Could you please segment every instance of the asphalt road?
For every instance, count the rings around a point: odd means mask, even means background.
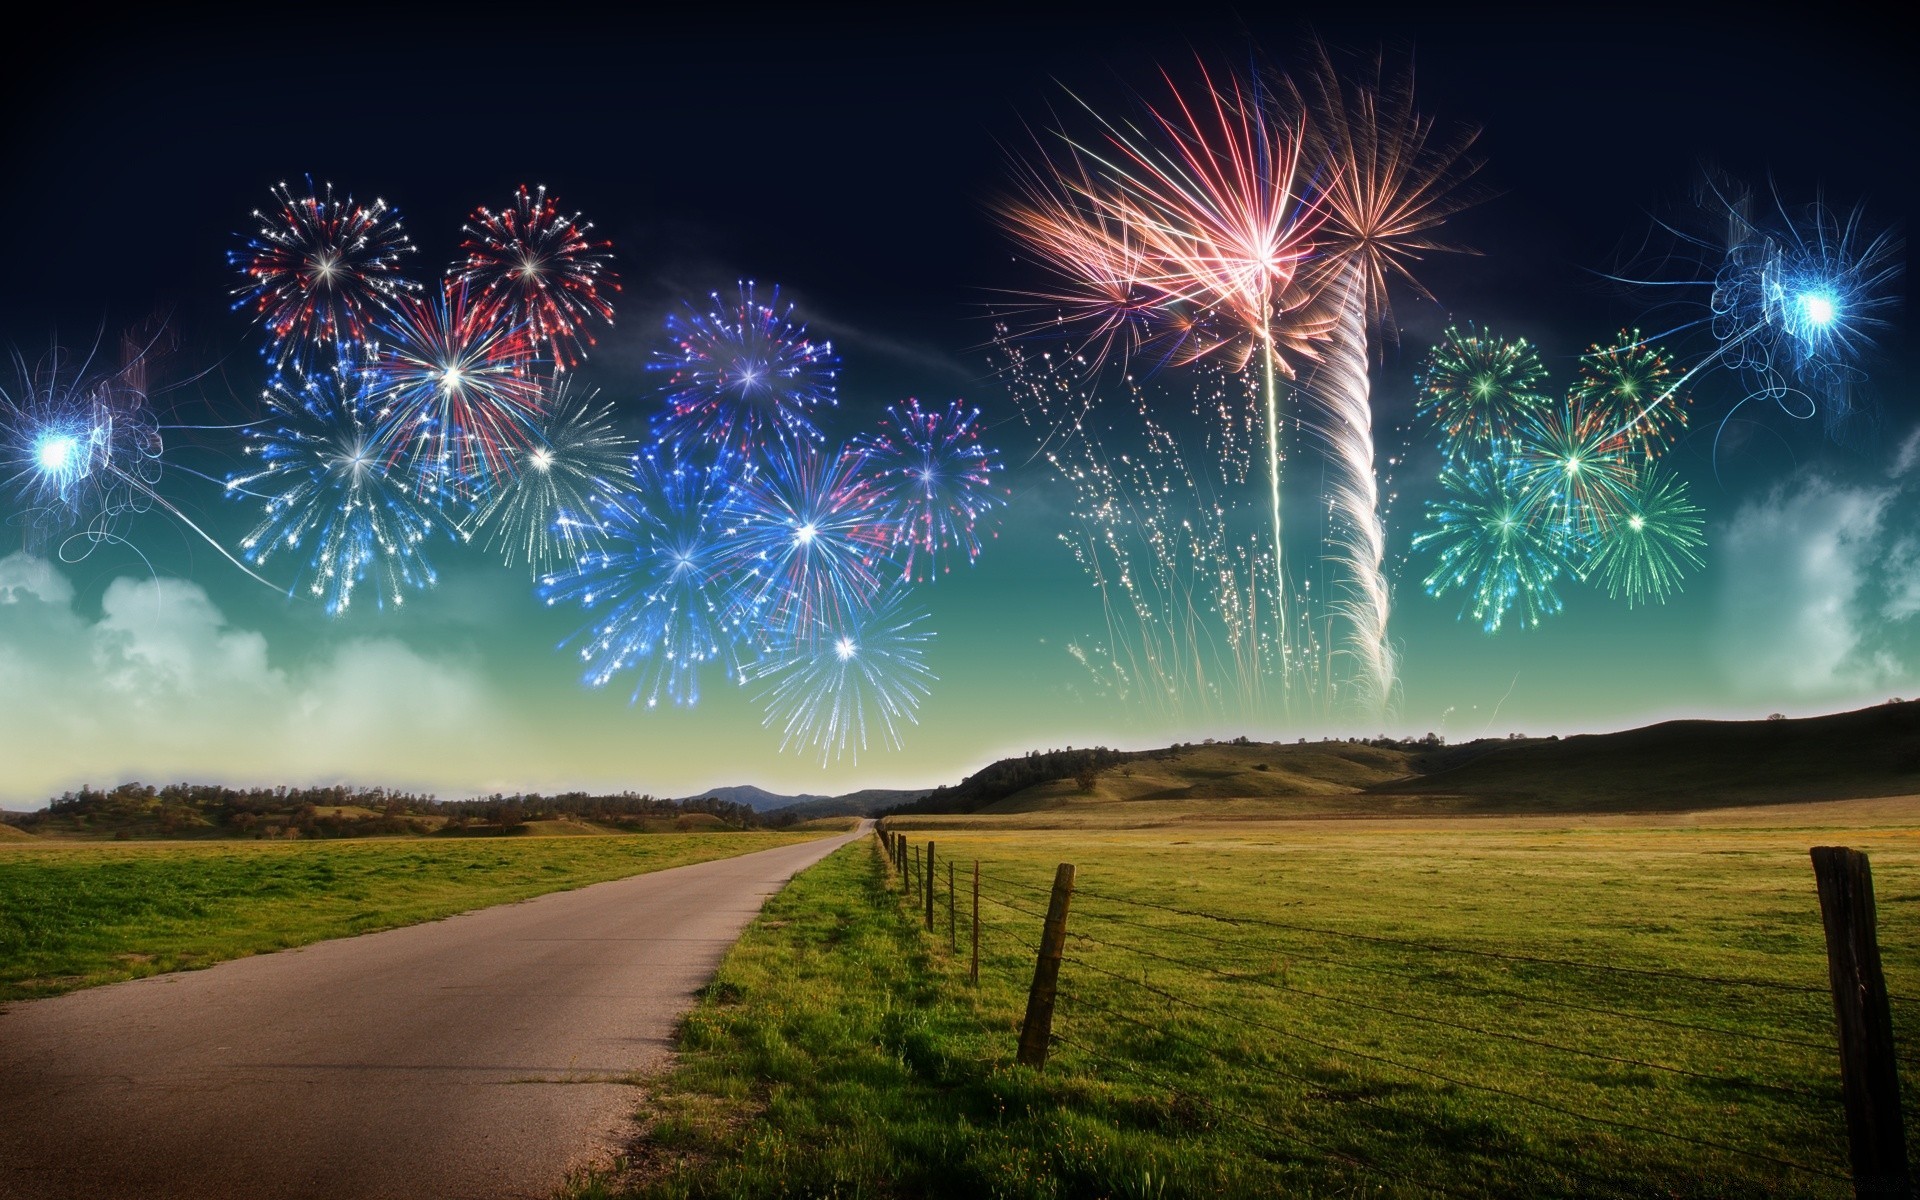
[[[768,895],[857,833],[589,886],[423,924],[13,1005],[0,1015],[0,1198],[24,1198],[450,1198],[549,1197],[568,1171],[619,1145],[641,1097],[634,1082],[663,1065],[677,1020]]]

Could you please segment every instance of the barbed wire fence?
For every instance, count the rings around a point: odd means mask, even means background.
[[[1827,846],[1812,851],[1830,965],[1827,980],[1688,971],[1541,953],[1534,948],[1467,945],[1192,907],[1130,894],[1115,879],[1080,880],[1066,863],[1045,883],[1021,863],[947,858],[881,823],[876,835],[910,909],[977,983],[1028,984],[1017,1060],[1040,1069],[1057,1048],[1071,1069],[1144,1090],[1265,1140],[1279,1156],[1336,1165],[1353,1175],[1440,1195],[1651,1195],[1677,1180],[1713,1194],[1910,1197],[1898,1069],[1920,1067],[1920,1058],[1896,1055],[1876,938],[1870,874],[1864,853]],[[1697,1013],[1735,1014],[1723,1023]]]

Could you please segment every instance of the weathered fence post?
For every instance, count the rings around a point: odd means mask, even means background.
[[[973,865],[972,888],[971,955],[970,982],[977,986],[979,973],[979,886],[980,880],[979,861],[975,859]]]
[[[1868,855],[1849,848],[1828,846],[1811,848],[1823,920],[1841,1063],[1842,1085],[1855,1194],[1861,1200],[1913,1196],[1906,1152],[1890,1011],[1877,942],[1876,913]]]
[[[924,881],[924,902],[925,924],[928,932],[933,932],[935,927],[934,915],[935,895],[935,843],[930,840],[927,845],[926,870]]]
[[[955,894],[955,866],[950,858],[948,864],[948,893],[950,953],[957,953],[957,934]]]
[[[920,874],[920,850],[914,846],[911,850],[911,859],[912,867],[908,879],[908,893],[910,897],[917,885],[913,884],[913,879]]]
[[[1057,990],[1057,978],[1062,955],[1075,869],[1072,864],[1061,863],[1057,868],[1018,1047],[1018,1062],[1038,1068],[1043,1067],[1047,1057],[1051,1035],[1051,1025]]]

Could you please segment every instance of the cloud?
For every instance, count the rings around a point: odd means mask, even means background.
[[[1722,564],[1718,655],[1729,682],[1740,692],[1766,700],[1851,698],[1911,683],[1915,658],[1913,617],[1920,614],[1920,540],[1911,531],[1920,517],[1919,432],[1901,444],[1886,480],[1847,485],[1814,472],[1802,472],[1737,509],[1717,540]]]
[[[77,611],[73,585],[47,560],[16,553],[0,559],[0,757],[8,766],[0,800],[33,802],[80,783],[109,784],[127,780],[344,781],[427,786],[444,768],[448,746],[473,748],[461,757],[475,784],[513,757],[521,736],[495,707],[477,674],[460,663],[429,658],[390,638],[345,638],[307,661],[277,664],[264,635],[232,626],[200,586],[178,579],[115,579],[105,591],[98,618]]]

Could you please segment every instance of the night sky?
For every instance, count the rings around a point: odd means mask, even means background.
[[[1657,216],[1676,211],[1705,164],[1845,209],[1864,201],[1868,226],[1912,228],[1914,79],[1900,38],[1831,5],[1806,9],[1791,23],[1662,7],[1562,19],[1415,9],[1362,26],[1330,15],[1176,17],[1107,7],[1040,19],[1017,7],[861,21],[729,8],[724,17],[611,17],[561,7],[442,22],[334,9],[145,25],[84,21],[20,47],[6,78],[0,338],[31,360],[54,341],[80,348],[160,312],[176,337],[160,402],[177,425],[219,425],[253,417],[266,373],[224,257],[276,182],[306,177],[397,205],[426,264],[452,261],[466,213],[542,182],[616,245],[620,315],[583,372],[640,432],[659,399],[645,365],[671,308],[747,277],[773,285],[845,360],[831,435],[852,437],[897,399],[970,400],[1007,463],[1011,502],[980,563],[926,589],[938,683],[899,752],[871,745],[855,764],[782,753],[749,693],[714,683],[691,711],[630,709],[627,688],[586,689],[561,643],[581,619],[537,603],[527,577],[470,547],[440,552],[441,583],[396,612],[362,605],[340,620],[253,583],[165,513],[148,513],[79,561],[51,564],[0,544],[0,803],[28,806],[65,787],[128,779],[388,783],[455,794],[577,785],[679,794],[742,781],[792,792],[934,785],[1026,748],[1246,735],[1547,733],[1615,728],[1673,716],[1817,712],[1920,691],[1920,425],[1914,344],[1901,311],[1866,364],[1875,416],[1841,436],[1760,411],[1710,436],[1744,390],[1724,372],[1695,387],[1696,429],[1672,457],[1707,516],[1707,565],[1664,605],[1634,608],[1582,588],[1540,629],[1487,635],[1419,587],[1425,568],[1407,552],[1439,464],[1412,422],[1415,366],[1446,322],[1470,320],[1536,342],[1558,382],[1589,343],[1659,321],[1645,298],[1602,277],[1637,260]],[[1481,128],[1483,202],[1449,224],[1447,238],[1479,253],[1433,259],[1421,273],[1439,302],[1397,301],[1400,338],[1372,374],[1380,446],[1399,456],[1389,534],[1404,697],[1385,726],[1338,713],[1179,723],[1102,691],[1067,649],[1096,635],[1098,595],[1059,541],[1070,503],[987,354],[993,303],[1036,279],[989,214],[1009,185],[1008,158],[1075,93],[1098,111],[1124,112],[1163,67],[1190,80],[1194,61],[1288,68],[1314,32],[1338,47],[1412,53],[1424,112]],[[251,523],[217,484],[238,462],[232,432],[170,431],[164,495],[229,547]],[[1669,344],[1683,364],[1712,346],[1697,333]]]

